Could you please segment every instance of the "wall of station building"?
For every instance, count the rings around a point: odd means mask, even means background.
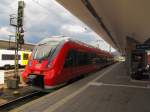
[[[0,49],[4,49],[13,48],[15,47],[15,42],[10,42],[10,43],[7,41],[0,41]],[[31,44],[23,44],[21,47],[22,49],[27,50],[32,50],[33,49],[35,45]]]

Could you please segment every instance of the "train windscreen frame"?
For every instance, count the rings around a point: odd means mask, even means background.
[[[59,45],[60,41],[48,41],[45,43],[41,43],[37,46],[34,48],[32,55],[32,59],[35,59],[40,60],[47,59],[50,55],[51,57],[54,52],[57,46]]]

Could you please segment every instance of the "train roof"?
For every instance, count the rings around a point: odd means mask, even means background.
[[[59,42],[67,40],[72,37],[60,36],[52,36],[47,38],[46,38],[39,42],[38,45],[44,43],[48,42],[49,41],[58,41]]]
[[[78,40],[76,40],[70,37],[64,36],[51,36],[51,37],[43,39],[42,41],[37,44],[39,45],[45,43],[47,43],[49,41],[54,41],[60,43],[61,42],[65,42],[63,43],[68,42],[73,42],[80,45],[84,46],[88,48],[93,49],[97,51],[99,51],[107,55],[112,55],[112,54],[108,52],[95,47],[91,45],[85,43]]]
[[[51,36],[51,37],[43,39],[43,40],[38,43],[38,45],[44,43],[48,42],[49,41],[56,41],[60,42],[65,41],[63,42],[71,41],[76,43],[82,45],[93,48],[97,48],[93,46],[85,43],[78,40],[76,40],[70,37],[64,36]]]

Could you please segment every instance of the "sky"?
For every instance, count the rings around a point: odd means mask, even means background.
[[[62,6],[55,0],[23,0],[25,1],[24,18],[24,32],[25,30],[24,36],[25,42],[32,43],[36,43],[40,41],[45,38],[53,36],[60,35],[68,36],[81,41],[95,46],[99,46],[101,49],[105,50],[109,50],[109,45],[104,41],[98,35],[82,22],[74,16]],[[14,35],[15,33],[15,29],[14,27],[9,25],[10,17],[11,14],[17,14],[17,10],[18,0],[1,0],[0,5],[0,39],[7,40],[9,39],[9,35]],[[97,40],[101,40],[102,41],[97,41]],[[13,36],[11,39],[13,40]]]

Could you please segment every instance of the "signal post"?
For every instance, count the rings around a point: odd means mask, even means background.
[[[16,28],[15,39],[15,70],[14,77],[8,80],[7,84],[8,88],[16,88],[20,87],[18,86],[20,82],[20,77],[18,73],[18,67],[19,69],[18,64],[18,62],[19,58],[20,58],[18,54],[19,46],[20,45],[24,44],[24,37],[23,39],[24,35],[23,25],[24,9],[25,5],[24,1],[18,1],[18,13],[16,17],[15,16],[14,14],[10,16],[10,25],[15,27]]]

